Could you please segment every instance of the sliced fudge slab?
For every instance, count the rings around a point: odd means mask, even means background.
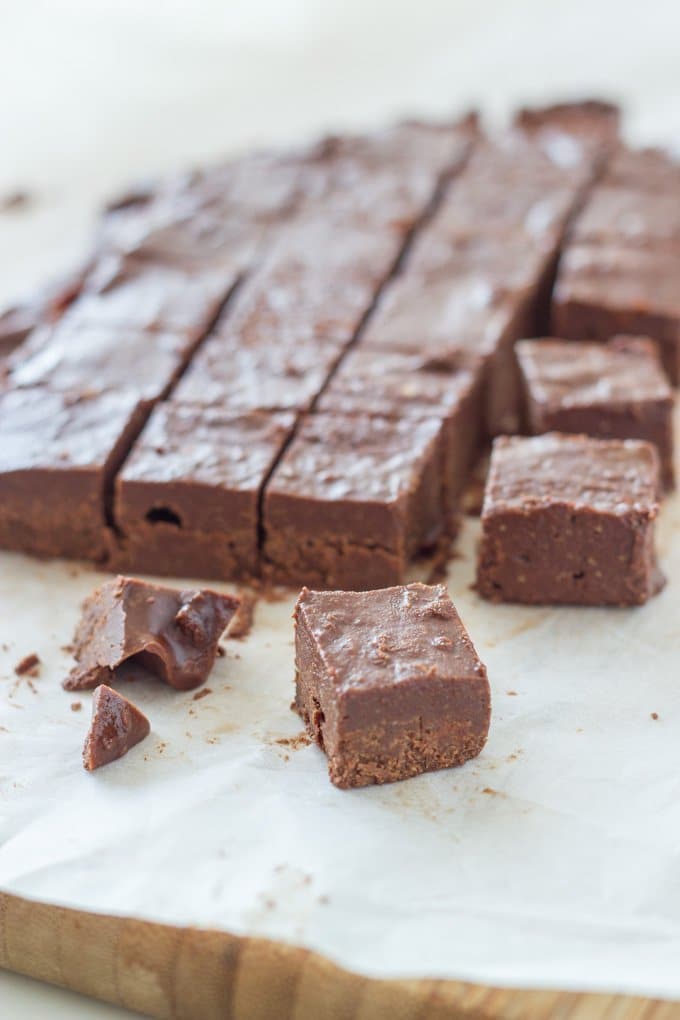
[[[88,278],[81,294],[68,310],[64,319],[72,325],[103,325],[185,333],[190,340],[200,339],[210,326],[238,279],[238,270],[189,273],[174,266],[157,264],[127,256],[109,255],[100,259]]]
[[[665,370],[674,384],[680,383],[680,292],[676,283],[680,277],[680,254],[598,245],[574,245],[566,250],[561,259],[552,304],[552,333],[556,336],[583,340],[587,339],[604,340],[619,334],[648,336],[658,342]]]
[[[514,339],[533,333],[534,293],[532,287],[510,295],[487,274],[478,272],[462,273],[452,276],[444,272],[425,277],[404,275],[396,278],[385,290],[361,337],[362,347],[413,352],[438,348],[445,357],[459,350],[471,352],[487,360],[487,376],[485,384],[485,428],[491,434],[514,430],[518,426],[520,403],[519,376],[513,351]]]
[[[256,575],[258,568],[258,508],[263,485],[291,433],[295,420],[292,414],[236,413],[173,401],[158,405],[115,481],[114,515],[116,534],[111,560],[116,569],[133,569],[162,575],[233,579]]]
[[[463,351],[447,359],[434,351],[429,357],[426,350],[416,354],[394,351],[380,351],[364,347],[359,343],[342,361],[316,406],[321,411],[330,410],[393,417],[425,417],[440,416],[446,425],[444,436],[444,499],[447,516],[453,520],[458,510],[459,498],[480,447],[482,430],[481,397],[484,369],[483,359]]]
[[[242,344],[237,336],[214,335],[204,342],[183,376],[173,394],[177,401],[217,407],[230,411],[266,409],[306,411],[313,403],[343,352],[345,345],[333,340],[309,340],[293,343],[289,341]]]
[[[536,434],[553,431],[586,434],[598,438],[642,439],[654,443],[660,455],[663,481],[667,488],[673,487],[673,393],[661,365],[656,344],[646,338],[618,337],[605,344],[551,339],[522,341],[515,346],[525,387],[528,425],[531,432]]]
[[[661,193],[655,194],[630,188],[598,186],[590,193],[583,209],[576,219],[570,231],[570,240],[577,244],[601,244],[624,247],[639,247],[661,251],[666,250],[680,254],[680,193]]]
[[[214,664],[219,639],[239,607],[239,598],[207,590],[179,590],[151,584],[133,578],[117,577],[105,583],[84,602],[82,616],[74,636],[74,656],[77,664],[62,685],[68,690],[90,689],[111,682],[137,668],[153,673],[170,686],[179,690],[193,689],[205,681]]]
[[[83,749],[83,765],[86,770],[92,771],[122,757],[133,747],[144,739],[150,733],[150,724],[145,715],[130,701],[104,684],[100,684],[93,695],[92,718]]]
[[[441,498],[442,459],[442,423],[440,419],[398,420],[358,414],[350,416],[328,412],[307,416],[265,488],[263,514],[264,536],[263,569],[274,582],[295,587],[306,580],[318,587],[364,590],[402,581],[409,559],[422,549],[434,545],[444,529],[444,517]]]
[[[0,393],[0,547],[45,556],[65,556],[95,560],[101,559],[105,553],[108,495],[114,474],[143,423],[146,411],[135,393],[127,392],[109,392],[97,394],[58,393],[42,386],[29,389],[13,389]]]
[[[135,392],[143,402],[154,402],[164,394],[179,375],[191,354],[191,345],[184,334],[165,332],[148,332],[142,329],[110,326],[77,326],[64,320],[44,333],[40,340],[35,336],[29,340],[26,351],[22,349],[9,363],[9,384],[14,387],[46,386],[63,392],[106,389]]]
[[[611,155],[601,180],[605,185],[629,188],[654,194],[680,194],[680,162],[669,152],[656,148],[633,149],[620,145]]]
[[[337,787],[348,788],[401,780],[427,771],[459,765],[480,753],[485,743],[490,721],[490,692],[487,674],[444,586],[411,585],[361,593],[336,591],[318,592],[303,588],[295,608],[296,650],[296,706],[310,735],[327,754],[330,779]]]
[[[550,433],[532,438],[502,437],[494,442],[482,513],[482,532],[477,571],[478,592],[489,600],[542,604],[615,605],[622,606],[641,604],[658,592],[664,581],[657,566],[654,542],[654,524],[658,511],[659,465],[656,449],[648,442],[632,440],[601,440]]]

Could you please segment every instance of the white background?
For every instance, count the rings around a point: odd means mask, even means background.
[[[0,216],[0,242],[3,258],[0,297],[10,297],[78,257],[97,201],[125,182],[255,144],[303,137],[324,128],[373,124],[404,113],[444,113],[478,103],[493,117],[501,117],[515,102],[596,93],[622,99],[628,108],[630,128],[637,138],[680,143],[680,5],[672,0],[629,3],[624,0],[513,0],[412,0],[320,0],[251,0],[233,3],[216,0],[85,0],[1,1],[0,6],[0,192],[27,188],[36,198],[29,210]],[[125,1015],[0,973],[0,1013],[9,1016],[43,1018]]]

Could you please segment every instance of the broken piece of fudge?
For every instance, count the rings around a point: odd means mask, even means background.
[[[161,575],[230,579],[254,576],[258,573],[258,509],[263,485],[290,435],[295,421],[294,414],[257,412],[241,413],[173,401],[157,406],[115,481],[114,505],[115,530],[109,564],[119,570],[131,569]]]
[[[656,448],[648,442],[633,440],[600,440],[587,437],[549,433],[534,437],[501,437],[494,442],[482,513],[482,530],[477,569],[477,589],[484,598],[497,602],[629,606],[642,604],[662,588],[664,580],[657,564],[654,540],[654,524],[658,513],[659,461]]]
[[[655,444],[660,456],[663,482],[667,489],[673,488],[673,392],[662,368],[656,344],[648,339],[639,337],[617,337],[605,343],[563,341],[558,339],[524,340],[515,345],[524,384],[528,427],[534,435],[552,431],[588,435],[598,438],[643,439]]]
[[[141,667],[178,690],[190,690],[204,682],[213,667],[220,637],[239,607],[240,600],[236,597],[207,590],[178,590],[120,576],[100,586],[84,603],[82,617],[74,637],[74,654],[77,664],[62,685],[68,690],[90,689],[130,673],[130,667]]]
[[[150,728],[148,719],[132,702],[104,684],[100,684],[93,695],[92,718],[83,749],[83,765],[86,770],[91,771],[120,758],[149,734]]]
[[[265,487],[263,510],[264,539],[263,572],[272,582],[295,587],[308,582],[318,588],[372,589],[402,582],[410,558],[422,550],[434,547],[444,530],[442,498],[442,444],[444,424],[440,418],[401,420],[376,416],[327,412],[306,417]]]
[[[303,587],[295,608],[296,659],[296,706],[310,735],[327,755],[331,782],[340,788],[351,788],[403,779],[428,771],[458,765],[479,754],[486,740],[490,719],[490,690],[485,667],[480,660],[444,585],[429,586],[419,583],[367,592],[313,591]]]

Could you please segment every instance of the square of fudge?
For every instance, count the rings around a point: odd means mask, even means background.
[[[658,512],[659,462],[655,446],[638,440],[600,440],[587,437],[548,433],[534,437],[501,437],[494,442],[482,513],[482,527],[477,570],[477,589],[483,597],[495,602],[628,606],[644,603],[665,583],[656,561],[654,526]]]
[[[329,339],[301,339],[297,341],[273,336],[268,340],[244,343],[238,334],[221,335],[215,334],[207,338],[192,360],[172,394],[178,401],[242,411],[259,409],[304,411],[311,407],[343,353],[343,344]]]
[[[405,420],[367,415],[326,412],[306,416],[266,485],[263,506],[263,571],[275,583],[298,587],[306,582],[317,588],[371,589],[403,582],[408,561],[419,552],[434,547],[445,529],[442,502],[442,421],[437,417]]]
[[[472,352],[458,352],[446,357],[424,349],[417,353],[364,348],[360,342],[342,360],[316,406],[319,411],[331,410],[348,414],[358,413],[399,418],[439,416],[445,424],[443,439],[443,496],[446,515],[452,525],[457,514],[459,499],[480,448],[482,431],[481,400],[484,375],[484,360]]]
[[[140,401],[150,404],[161,398],[178,377],[190,357],[192,345],[184,334],[167,331],[147,331],[140,328],[108,325],[96,326],[77,325],[63,319],[55,326],[36,332],[10,362],[8,375],[10,386],[17,388],[44,386],[63,392],[107,389],[121,391],[129,390],[137,394]]]
[[[513,350],[514,340],[532,333],[535,306],[533,290],[529,287],[511,295],[484,273],[439,273],[423,277],[406,273],[385,289],[361,336],[361,347],[417,353],[423,348],[438,349],[444,357],[456,352],[472,352],[484,358],[487,364],[484,391],[484,428],[490,435],[516,430],[519,422],[520,399],[519,378]]]
[[[638,248],[625,248],[607,245],[574,245],[567,248],[560,261],[552,302],[552,335],[564,338],[583,340],[605,340],[620,334],[648,336],[659,344],[663,365],[673,384],[680,383],[680,291],[676,283],[680,277],[680,253],[654,251]]]
[[[601,244],[625,247],[638,247],[680,253],[680,203],[677,194],[644,192],[633,188],[600,186],[591,191],[584,207],[575,220],[570,230],[570,241],[577,244]]]
[[[292,431],[296,416],[285,413],[250,412],[242,414],[173,401],[157,405],[116,479],[114,505],[115,541],[110,558],[116,569],[130,569],[168,576],[194,576],[227,580],[251,577],[258,573],[259,504],[263,485]]]
[[[490,691],[487,674],[444,585],[413,584],[366,592],[312,591],[304,587],[295,607],[296,686],[295,705],[310,735],[327,756],[331,782],[342,789],[401,780],[428,771],[456,766],[478,755],[486,742],[490,719]]]
[[[528,429],[535,434],[554,431],[566,433],[585,434],[598,438],[641,439],[654,443],[659,453],[663,485],[670,490],[674,482],[673,449],[673,392],[661,365],[657,345],[645,337],[616,337],[606,343],[565,341],[558,339],[524,340],[515,345],[525,390]]]
[[[0,391],[0,547],[43,556],[56,556],[100,560],[106,552],[106,534],[110,510],[110,492],[114,474],[143,424],[147,411],[134,392],[60,393],[44,387]]]

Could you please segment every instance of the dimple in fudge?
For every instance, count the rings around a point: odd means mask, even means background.
[[[517,343],[516,350],[525,389],[528,428],[535,434],[553,431],[589,435],[596,438],[643,439],[655,444],[660,456],[663,482],[667,489],[673,488],[673,392],[662,369],[656,345],[648,339],[637,337],[616,337],[607,343],[575,342],[552,339],[528,340]]]
[[[429,586],[418,583],[362,593],[302,590],[295,608],[296,646],[296,706],[310,735],[327,755],[330,779],[337,787],[348,788],[401,780],[427,771],[459,765],[479,754],[486,741],[490,719],[490,689],[486,671],[443,585]]]
[[[137,667],[152,673],[177,690],[190,690],[204,682],[213,667],[220,637],[239,607],[239,598],[206,590],[178,590],[151,584],[131,578],[118,577],[101,586],[84,603],[82,617],[74,637],[74,654],[77,664],[62,685],[68,690],[89,689],[111,681]]]
[[[93,694],[92,718],[83,749],[83,765],[86,770],[91,771],[120,758],[149,734],[150,728],[148,719],[133,703],[106,685],[102,683]]]
[[[532,438],[502,437],[494,442],[482,513],[482,529],[477,570],[477,590],[490,601],[524,603],[629,606],[642,604],[662,588],[664,580],[657,563],[654,541],[654,525],[658,513],[659,461],[655,446],[638,440],[600,440],[587,437],[550,433]]]

